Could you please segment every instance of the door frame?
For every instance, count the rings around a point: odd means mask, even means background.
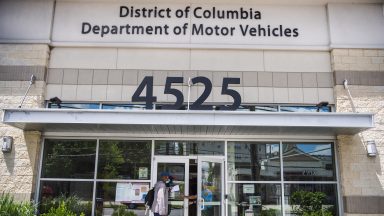
[[[184,196],[189,195],[189,160],[192,159],[197,160],[197,172],[198,176],[197,185],[197,194],[199,194],[199,189],[201,193],[201,182],[199,179],[199,172],[201,180],[201,171],[200,167],[201,165],[201,161],[207,161],[212,162],[221,163],[221,181],[222,185],[221,198],[221,211],[222,211],[221,215],[226,215],[226,202],[225,198],[226,190],[226,177],[227,173],[225,171],[225,155],[219,156],[194,155],[190,156],[172,156],[158,155],[154,155],[153,158],[152,169],[153,171],[151,175],[151,187],[153,187],[157,181],[157,163],[185,163],[185,185]],[[185,216],[188,216],[188,200],[184,198],[184,212]],[[197,198],[197,216],[201,215],[198,205],[199,201]]]
[[[201,167],[202,162],[207,162],[220,163],[221,165],[220,169],[221,175],[221,196],[220,200],[221,204],[220,203],[221,209],[221,214],[219,215],[226,215],[226,204],[225,197],[226,189],[225,191],[226,186],[225,175],[226,177],[225,168],[225,157],[223,156],[199,156],[197,165],[198,169],[197,196],[197,207],[198,213],[197,211],[197,216],[201,216],[201,203],[200,203],[202,191],[202,165]]]
[[[151,187],[152,187],[156,184],[157,180],[158,167],[158,163],[180,164],[184,164],[185,166],[185,171],[184,176],[185,180],[184,191],[184,196],[188,195],[189,193],[189,158],[185,157],[181,157],[175,158],[177,157],[161,156],[154,156],[153,159],[153,165],[152,169],[153,171],[151,177]],[[184,198],[183,202],[184,216],[188,216],[188,200]]]

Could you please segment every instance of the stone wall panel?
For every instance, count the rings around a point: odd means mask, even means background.
[[[357,112],[368,112],[374,114],[375,128],[363,132],[353,136],[346,136],[340,135],[337,137],[338,143],[338,152],[342,191],[341,192],[344,199],[344,207],[345,215],[357,216],[360,215],[379,215],[375,213],[384,214],[384,208],[380,205],[376,205],[371,208],[366,207],[370,204],[367,200],[377,203],[384,202],[384,165],[383,161],[384,145],[384,84],[380,81],[384,76],[383,70],[379,67],[382,60],[380,56],[383,54],[384,50],[358,49],[334,49],[331,53],[333,71],[335,72],[336,84],[342,84],[345,78],[348,80],[350,93]],[[352,103],[346,90],[343,85],[335,85],[336,112],[352,112]],[[375,157],[368,157],[366,149],[366,140],[375,140],[379,154]],[[371,81],[376,79],[376,82]]]
[[[22,108],[40,108],[44,107],[45,78],[44,71],[41,74],[41,70],[46,70],[49,56],[49,47],[46,45],[34,45],[0,44],[0,63],[2,76],[5,80],[1,81],[0,86],[0,116],[4,115],[2,109],[11,108],[18,108],[29,85],[29,76],[38,70],[39,74],[38,80],[31,87],[24,101]],[[41,135],[39,132],[27,132],[0,123],[0,135],[5,136],[11,136],[15,139],[11,153],[0,153],[0,193],[5,192],[11,193],[17,200],[31,200],[35,191],[35,183],[37,175],[38,157],[40,149]]]

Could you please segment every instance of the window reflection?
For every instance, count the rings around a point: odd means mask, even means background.
[[[96,140],[45,140],[44,153],[43,157],[42,178],[69,178],[92,179],[94,178],[95,161],[96,149]]]
[[[157,172],[157,182],[161,180],[161,173],[164,172],[168,172],[170,175],[170,180],[166,185],[171,187],[177,185],[178,185],[179,189],[178,191],[169,191],[168,205],[169,205],[170,216],[183,216],[184,208],[184,198],[186,182],[185,175],[185,170],[186,168],[184,163],[158,163]]]
[[[256,215],[262,215],[275,216],[282,215],[281,208],[281,184],[265,184],[237,183],[235,184],[229,184],[229,204],[228,208],[229,216]]]
[[[146,110],[146,106],[145,105],[137,104],[103,104],[102,107],[102,109],[115,110]]]
[[[97,175],[99,179],[143,179],[147,180],[150,179],[151,163],[151,141],[129,141],[107,140],[100,140],[99,151],[98,173]]]
[[[204,205],[201,211],[202,216],[221,216],[221,209],[222,191],[223,193],[222,186],[222,180],[221,163],[202,161],[201,166],[201,186],[200,191],[201,189],[200,199],[204,201]]]
[[[66,201],[67,205],[67,208],[78,215],[80,215],[80,213],[84,213],[86,216],[90,216],[92,211],[92,202],[93,186],[93,182],[64,181],[42,181],[40,186],[40,190],[39,213],[48,213],[51,208],[57,208],[62,201]]]
[[[336,180],[335,173],[334,164],[333,149],[333,145],[329,143],[283,143],[283,157],[284,180],[289,181],[329,181]]]
[[[99,109],[100,107],[100,105],[99,104],[77,103],[62,103],[58,104],[54,103],[49,103],[48,106],[48,108],[71,109]]]
[[[192,155],[224,155],[224,141],[156,141],[155,146],[155,155],[181,155],[185,156]]]
[[[255,181],[272,180],[280,180],[280,159],[279,146],[278,142],[271,142],[267,143],[263,142],[228,142],[228,177],[230,181],[242,181],[251,180]]]
[[[281,106],[280,108],[280,112],[331,112],[331,107],[329,106],[318,107],[316,106]]]
[[[329,216],[334,215],[338,215],[337,209],[337,193],[336,184],[285,184],[285,210],[286,215],[324,215]]]
[[[97,216],[124,215],[132,215],[127,212],[132,212],[138,215],[145,215],[145,209],[144,200],[149,188],[149,183],[141,182],[136,182],[132,183],[128,182],[103,182],[101,183],[97,183],[96,193],[95,214]]]

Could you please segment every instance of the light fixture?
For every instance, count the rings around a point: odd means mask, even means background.
[[[23,97],[21,102],[18,108],[22,108],[22,106],[27,95],[31,87],[35,82],[36,80],[36,75],[35,77],[32,73],[30,80],[29,85],[26,92],[25,91],[24,97]]]
[[[325,101],[321,101],[323,102],[319,102],[316,106],[317,108],[317,112],[319,112],[322,107],[328,106],[329,102]]]
[[[7,153],[11,152],[12,150],[13,141],[13,137],[9,136],[3,136],[1,140],[2,144],[2,152]]]
[[[376,144],[374,140],[369,140],[368,142],[367,140],[366,150],[367,148],[367,153],[369,157],[375,157],[377,155],[377,151]]]

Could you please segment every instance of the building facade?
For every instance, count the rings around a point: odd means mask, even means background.
[[[269,1],[256,0],[244,1],[82,1],[70,0],[14,1],[2,0],[0,4],[0,94],[2,150],[0,154],[0,191],[10,193],[18,200],[33,200],[39,203],[39,213],[45,213],[55,199],[62,197],[79,199],[78,210],[90,215],[111,215],[120,207],[144,216],[144,197],[163,171],[169,172],[173,179],[170,195],[171,215],[226,215],[230,216],[319,214],[326,215],[384,215],[384,164],[382,158],[384,150],[384,4],[379,0]],[[198,195],[196,202],[186,199],[186,195]],[[317,200],[321,205],[308,204],[307,200]]]

